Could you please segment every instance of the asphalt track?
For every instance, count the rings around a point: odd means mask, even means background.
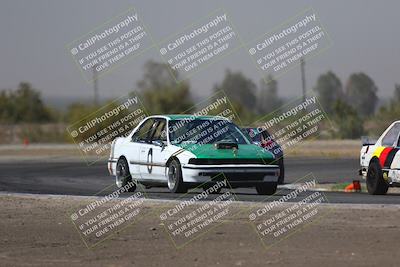
[[[20,161],[18,162],[0,163],[0,192],[43,194],[68,195],[90,196],[97,195],[105,195],[110,193],[116,189],[113,178],[108,175],[105,162],[99,162],[89,166],[82,162],[70,162],[66,161],[46,162]],[[301,159],[294,158],[290,159],[286,159],[286,183],[293,183],[308,174],[312,173],[319,183],[335,183],[350,182],[354,179],[359,179],[357,174],[358,166],[358,159],[330,159],[326,158],[322,159]],[[364,204],[368,203],[381,204],[400,204],[400,194],[395,194],[391,193],[384,196],[373,196],[363,193],[323,192],[330,203],[357,203]],[[184,199],[189,198],[195,194],[193,191],[186,195],[168,193],[167,188],[153,188],[145,190],[146,196],[153,199]],[[264,201],[267,197],[257,195],[255,189],[235,189],[236,199],[243,201],[253,201],[257,202]],[[284,194],[286,194],[290,191],[286,189],[280,189],[274,196],[268,197],[268,201],[275,200]],[[130,192],[125,195],[129,196]]]

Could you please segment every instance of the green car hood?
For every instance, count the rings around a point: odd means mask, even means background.
[[[180,147],[194,154],[197,158],[212,159],[262,159],[267,162],[271,162],[275,159],[274,155],[263,148],[253,144],[239,144],[237,149],[218,149],[212,144],[196,145],[198,144],[179,144]]]

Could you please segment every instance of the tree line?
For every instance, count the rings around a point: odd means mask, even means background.
[[[358,138],[362,135],[367,134],[378,135],[393,121],[400,118],[400,85],[395,85],[393,96],[389,103],[377,109],[379,100],[377,95],[378,89],[371,77],[364,73],[352,73],[344,84],[332,71],[328,72],[320,75],[312,89],[334,126],[333,130],[328,135],[333,138]],[[38,123],[50,123],[58,122],[70,124],[80,120],[83,114],[88,114],[98,109],[99,106],[89,104],[75,103],[71,104],[65,112],[49,108],[42,100],[39,92],[28,83],[24,82],[19,84],[17,90],[1,90],[0,95],[0,124]],[[250,123],[282,106],[286,102],[279,94],[278,81],[271,75],[256,84],[249,78],[239,71],[226,70],[225,74],[221,82],[215,84],[212,89],[215,92],[224,91],[228,96],[232,105],[243,123]],[[180,113],[186,111],[195,105],[189,82],[185,81],[178,83],[179,74],[167,65],[159,62],[149,61],[144,66],[145,70],[142,78],[136,85],[144,105],[153,114]]]

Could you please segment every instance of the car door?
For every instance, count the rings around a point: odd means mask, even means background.
[[[149,136],[151,132],[152,127],[155,121],[154,118],[149,118],[143,122],[132,136],[130,141],[126,144],[125,153],[127,157],[130,171],[131,175],[135,178],[141,180],[141,176],[140,169],[143,163],[140,157],[140,150],[142,145],[148,142]]]
[[[146,143],[142,143],[140,149],[140,156],[141,162],[147,163],[140,165],[141,178],[145,180],[157,182],[165,182],[166,180],[165,171],[166,167],[165,165],[168,158],[167,152],[165,148],[167,144],[166,131],[166,119],[161,118],[157,118],[154,122],[150,131],[149,138]]]

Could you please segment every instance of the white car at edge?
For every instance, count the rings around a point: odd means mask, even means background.
[[[363,176],[366,179],[367,189],[370,194],[379,195],[386,194],[390,186],[400,186],[400,151],[399,153],[400,145],[400,121],[395,121],[387,128],[376,142],[364,141],[360,153],[360,164],[361,168],[359,174]]]

